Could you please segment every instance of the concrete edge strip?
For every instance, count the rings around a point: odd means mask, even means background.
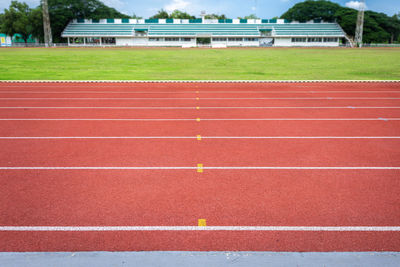
[[[372,251],[350,252],[284,252],[262,251],[87,251],[83,252],[79,251],[66,251],[62,252],[0,252],[0,262],[4,263],[3,266],[9,267],[13,266],[26,267],[59,266],[57,267],[84,266],[95,266],[99,267],[120,266],[139,266],[144,267],[163,266],[200,267],[207,266],[211,267],[218,266],[234,266],[238,267],[257,266],[328,266],[343,267],[354,266],[373,267],[377,266],[398,267],[398,262],[400,258],[400,252],[382,251],[378,252]]]
[[[400,80],[1,80],[0,83],[400,83]]]

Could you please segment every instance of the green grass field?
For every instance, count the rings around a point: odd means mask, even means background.
[[[55,48],[51,49],[37,48],[2,48],[0,52],[0,80],[150,80],[288,80],[295,79],[308,80],[331,79],[355,79],[360,80],[375,79],[379,80],[392,79],[400,79],[400,48],[347,49],[343,48],[326,49],[278,48],[262,49],[258,48],[246,49],[242,48],[232,49],[195,49],[161,48],[154,49],[115,48],[111,49],[93,48]]]

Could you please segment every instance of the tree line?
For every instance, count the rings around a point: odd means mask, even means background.
[[[296,4],[281,16],[281,18],[303,22],[316,19],[333,22],[336,21],[350,37],[354,37],[355,33],[357,16],[358,11],[354,9],[340,6],[339,4],[324,0],[306,0],[306,1]],[[365,11],[363,41],[365,43],[389,43],[400,42],[400,11],[398,14],[391,16],[381,13],[367,10],[369,11]]]
[[[56,43],[66,41],[61,38],[61,33],[72,19],[79,18],[95,19],[112,18],[141,18],[134,14],[131,16],[121,13],[115,9],[107,6],[102,2],[98,0],[48,0],[49,10],[53,39]],[[303,22],[313,20],[336,21],[350,37],[354,36],[356,26],[357,10],[341,6],[338,4],[325,0],[308,0],[296,4],[281,16],[282,19],[293,20]],[[43,42],[43,23],[41,6],[30,8],[25,2],[12,1],[9,7],[0,14],[0,32],[5,33],[10,36],[19,33],[25,41],[31,35]],[[400,42],[400,12],[396,15],[392,16],[372,11],[365,11],[364,34],[363,39],[365,43],[387,43]],[[162,9],[149,19],[195,19],[197,17],[182,11],[176,10],[170,13]],[[225,14],[206,14],[205,19],[229,19]],[[239,17],[239,19],[255,19],[259,18],[254,14],[243,17]]]

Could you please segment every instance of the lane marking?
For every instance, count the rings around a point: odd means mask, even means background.
[[[198,219],[198,226],[201,227],[206,227],[207,226],[206,223],[206,219]]]
[[[199,122],[200,122],[200,118],[197,118],[196,121]]]
[[[0,167],[0,170],[198,170],[198,172],[202,172],[204,170],[400,170],[400,167],[341,167],[282,167],[263,167],[265,166],[257,167],[253,166],[247,167],[243,166],[243,167],[230,166],[220,167],[204,167],[201,163],[196,167]]]
[[[360,107],[352,106],[335,106],[323,107],[325,106],[317,107],[292,107],[288,106],[284,107],[280,106],[266,106],[262,107],[258,106],[259,107],[252,106],[242,107],[238,106],[230,107],[224,107],[202,107],[202,109],[400,109],[400,106],[358,106]],[[200,107],[146,107],[148,106],[140,107],[105,107],[107,106],[101,107],[95,106],[79,107],[65,107],[61,106],[57,107],[38,107],[40,106],[32,107],[22,107],[19,106],[15,107],[0,107],[0,109],[200,109]]]
[[[198,135],[194,136],[0,136],[0,140],[3,139],[195,139],[199,140],[206,139],[400,139],[400,136],[205,136]]]
[[[290,97],[286,98],[282,97],[274,98],[265,98],[261,97],[253,98],[206,98],[202,97],[203,100],[399,100],[400,98],[382,97]],[[126,98],[111,98],[107,97],[101,98],[72,98],[66,97],[64,98],[0,98],[0,102],[2,100],[179,100],[177,99],[186,100],[199,100],[199,97],[185,98]]]
[[[197,172],[199,173],[203,173],[203,168],[204,170],[203,164],[197,164]]]
[[[395,121],[400,120],[400,118],[203,118],[202,121]],[[178,118],[174,118],[170,119],[169,118],[161,119],[145,118],[129,119],[111,119],[103,118],[99,119],[93,118],[82,119],[78,118],[0,118],[0,121],[197,121],[197,119]]]
[[[79,232],[92,231],[302,231],[319,232],[323,231],[334,232],[396,232],[400,231],[400,226],[200,226],[202,227],[196,226],[0,226],[0,231],[75,231]]]

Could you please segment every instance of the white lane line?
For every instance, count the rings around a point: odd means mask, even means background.
[[[400,136],[201,136],[202,139],[400,139]],[[68,139],[197,139],[197,136],[56,136],[23,136],[1,137],[0,135],[0,140],[5,139]]]
[[[92,231],[303,231],[318,232],[322,231],[337,232],[395,232],[400,231],[400,226],[0,226],[0,231],[75,231],[79,232]]]
[[[0,170],[197,170],[199,167],[0,167]],[[230,167],[202,167],[202,169],[215,170],[400,170],[400,167],[238,167],[232,166]]]
[[[290,97],[284,98],[286,97],[268,98],[263,97],[253,98],[219,98],[201,97],[200,100],[399,100],[400,98],[382,97]],[[127,98],[129,97],[123,98],[111,98],[107,97],[99,98],[72,98],[67,97],[63,98],[0,98],[0,100],[196,100],[196,97],[188,98],[166,98],[162,97],[156,98]]]
[[[256,107],[252,106],[244,107],[235,106],[233,107],[200,107],[200,109],[400,109],[400,106],[387,106],[381,107],[383,106],[378,107],[374,106],[339,106],[323,107],[325,106],[317,107],[288,107],[290,106],[285,107],[275,106],[277,107],[272,106],[268,107],[267,106],[261,107]],[[17,106],[19,107],[0,107],[0,109],[144,109],[142,110],[151,109],[173,109],[171,110],[178,109],[196,109],[196,107],[150,107],[146,106],[142,107],[100,107],[96,106],[78,107],[38,107],[40,106],[32,107],[23,107]]]
[[[395,121],[400,120],[400,118],[232,118],[216,118],[214,119],[202,118],[201,121]],[[134,119],[109,119],[105,118],[99,119],[95,119],[86,118],[88,119],[70,118],[34,118],[0,118],[0,121],[197,121],[197,119],[187,119],[183,118],[169,119],[168,118],[164,119],[140,118]]]

